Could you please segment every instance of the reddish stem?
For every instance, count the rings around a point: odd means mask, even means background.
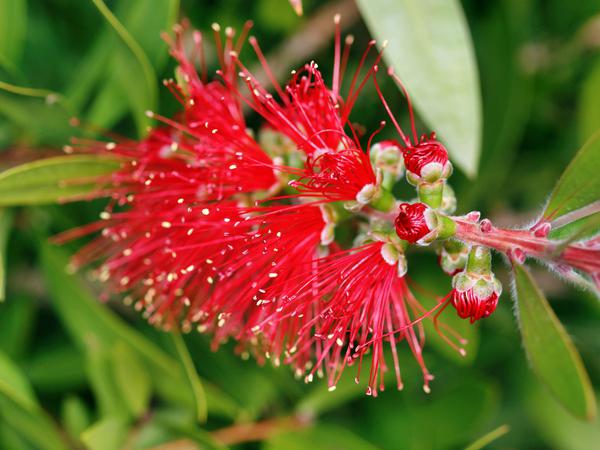
[[[556,264],[565,264],[592,274],[600,272],[600,249],[588,248],[579,244],[571,244],[560,250],[558,243],[545,238],[537,237],[529,230],[512,230],[493,227],[484,231],[480,225],[458,217],[452,217],[457,225],[456,232],[456,238],[467,243],[487,246],[507,255],[510,259],[514,259],[515,252],[522,251],[525,255]]]

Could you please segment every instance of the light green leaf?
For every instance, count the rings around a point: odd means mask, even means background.
[[[113,375],[118,391],[134,417],[139,417],[147,410],[152,392],[152,381],[143,363],[135,353],[125,344],[121,342],[117,342],[114,346],[111,353],[111,357],[113,369]]]
[[[120,450],[127,436],[127,423],[119,418],[106,418],[96,423],[82,433],[81,438],[82,442],[91,450]]]
[[[85,403],[78,397],[71,396],[67,396],[64,400],[61,406],[61,420],[64,427],[74,438],[78,438],[82,432],[90,426],[90,413]]]
[[[584,143],[600,128],[600,58],[598,58],[592,67],[588,75],[583,82],[579,95],[578,104],[578,120],[579,142]]]
[[[25,41],[27,18],[27,4],[26,0],[0,0],[0,67],[4,67],[10,70],[15,67],[20,57]]]
[[[377,450],[377,447],[355,434],[347,428],[334,425],[323,424],[302,430],[277,433],[267,440],[262,448],[264,450],[302,450],[306,449],[317,450],[335,450],[339,449],[350,450]]]
[[[30,385],[25,377],[7,356],[0,352],[0,416],[1,420],[25,439],[41,450],[65,450],[66,448],[51,420],[40,407]]]
[[[6,249],[8,238],[12,224],[12,215],[10,211],[6,209],[0,208],[0,302],[5,301],[6,289]]]
[[[181,363],[194,398],[194,402],[196,406],[196,414],[199,422],[205,422],[207,418],[207,401],[203,386],[182,336],[179,332],[175,331],[171,333],[171,335]]]
[[[447,146],[453,161],[470,177],[477,173],[481,141],[481,104],[478,73],[467,22],[458,0],[357,0],[358,5],[371,32],[380,43],[387,39],[389,43],[384,53],[384,59],[402,79],[420,115]]]
[[[591,137],[579,151],[564,172],[556,185],[543,214],[544,219],[551,221],[591,204],[600,200],[600,157],[600,131]]]
[[[12,168],[0,173],[0,206],[26,205],[52,203],[83,195],[90,192],[97,187],[103,177],[113,172],[119,167],[119,163],[109,158],[91,155],[70,155],[50,158],[28,163]]]
[[[465,450],[480,450],[485,448],[491,443],[503,436],[510,431],[510,427],[508,425],[504,424],[486,434],[468,446]]]
[[[571,413],[580,418],[591,420],[596,416],[596,404],[591,384],[580,357],[568,334],[552,310],[546,299],[525,267],[520,265],[514,265],[513,271],[516,289],[517,314],[520,326],[523,344],[529,360],[535,373],[544,382],[551,392]]]

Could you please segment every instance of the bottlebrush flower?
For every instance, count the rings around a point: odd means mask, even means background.
[[[442,299],[428,312],[411,292],[406,281],[407,262],[404,253],[406,242],[424,242],[446,234],[447,219],[423,203],[401,206],[396,223],[397,236],[387,218],[383,232],[369,215],[373,210],[388,211],[396,203],[388,187],[383,185],[386,171],[398,175],[402,169],[402,153],[409,144],[384,141],[372,147],[373,132],[364,150],[349,116],[359,93],[376,70],[380,52],[362,77],[362,69],[374,42],[370,42],[345,94],[341,88],[350,44],[348,40],[342,52],[338,17],[332,83],[328,86],[314,61],[295,72],[288,84],[281,88],[273,76],[255,38],[248,39],[277,93],[277,99],[245,68],[238,56],[249,29],[247,25],[236,41],[234,31],[227,28],[222,42],[219,26],[213,26],[220,68],[218,80],[208,81],[201,34],[193,31],[191,57],[186,51],[187,24],[175,27],[175,38],[166,38],[178,63],[177,79],[165,83],[182,105],[182,111],[171,118],[150,114],[162,123],[140,142],[125,140],[109,143],[79,141],[78,151],[110,153],[122,161],[122,166],[96,195],[113,198],[99,222],[63,235],[62,240],[101,230],[101,234],[81,249],[73,261],[79,264],[102,262],[96,273],[112,292],[120,292],[155,325],[213,333],[213,348],[230,338],[238,341],[238,351],[255,355],[258,360],[289,363],[309,380],[326,373],[330,388],[334,388],[344,368],[355,363],[359,374],[363,363],[370,364],[368,392],[374,395],[383,388],[384,348],[388,343],[399,389],[402,385],[396,344],[405,339],[421,369],[426,392],[431,378],[423,359],[424,331],[421,322],[448,304],[449,298]],[[367,228],[365,244],[355,248],[342,248],[336,241],[335,229],[341,216]],[[247,129],[242,108],[244,102],[253,108],[266,123],[258,144]],[[283,195],[283,173],[297,191]],[[238,89],[239,76],[249,92]],[[335,202],[343,202],[350,213]]]

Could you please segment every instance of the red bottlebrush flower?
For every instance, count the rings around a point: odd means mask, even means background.
[[[309,379],[322,372],[328,375],[330,388],[334,388],[345,367],[357,363],[359,373],[364,360],[370,360],[369,393],[374,395],[383,388],[384,348],[388,342],[399,389],[402,385],[396,344],[405,339],[423,372],[425,391],[429,391],[430,376],[423,359],[424,336],[421,321],[448,303],[445,298],[429,312],[416,300],[403,277],[406,272],[403,244],[396,236],[344,251],[334,242],[335,208],[327,203],[335,201],[354,201],[363,206],[379,195],[380,181],[349,120],[350,111],[367,79],[376,71],[376,63],[360,81],[360,71],[374,42],[370,43],[344,97],[340,91],[350,43],[341,51],[339,21],[336,17],[336,44],[332,88],[327,86],[315,63],[307,64],[283,89],[277,84],[254,38],[249,40],[280,98],[276,101],[239,62],[238,56],[249,27],[234,41],[234,31],[226,28],[224,43],[216,26],[217,55],[221,65],[219,81],[207,81],[201,33],[192,33],[193,55],[186,55],[183,42],[188,26],[176,27],[170,50],[179,63],[178,82],[165,82],[184,108],[174,119],[154,115],[163,124],[140,142],[86,143],[88,151],[111,152],[124,162],[98,197],[110,195],[113,201],[102,215],[102,221],[67,234],[66,238],[101,230],[102,234],[81,249],[75,263],[103,262],[97,273],[113,292],[121,292],[154,324],[213,333],[213,347],[232,337],[239,342],[238,350],[253,353],[260,362],[266,358],[291,364]],[[287,167],[275,162],[290,156],[291,152],[264,151],[246,129],[241,103],[245,101],[261,115],[275,133],[287,136],[301,152],[293,155],[299,167]],[[406,205],[396,220],[396,229],[406,228],[420,242],[434,231],[425,204]],[[279,170],[298,178],[290,183],[300,191],[297,195],[275,197],[280,186]],[[250,90],[246,97],[237,88],[238,72]],[[423,221],[407,223],[410,213]],[[269,206],[256,206],[260,200],[269,200]],[[303,197],[317,200],[307,205]],[[196,74],[195,62],[203,68]],[[423,223],[429,230],[421,234]]]
[[[423,203],[403,203],[399,205],[398,214],[394,222],[397,234],[402,239],[412,243],[416,243],[427,239],[435,232],[436,228],[431,217],[431,209]]]
[[[487,317],[495,311],[502,289],[501,285],[493,274],[481,274],[465,271],[454,276],[453,281],[453,289],[451,293],[451,303],[457,311],[460,318],[469,318],[471,323],[483,318]]]

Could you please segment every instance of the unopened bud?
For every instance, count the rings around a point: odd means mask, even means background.
[[[417,186],[422,182],[432,183],[438,180],[448,178],[452,172],[452,165],[448,159],[448,154],[446,149],[440,142],[435,139],[435,135],[423,138],[417,145],[403,149],[404,162],[407,170],[407,180],[412,184]]]

